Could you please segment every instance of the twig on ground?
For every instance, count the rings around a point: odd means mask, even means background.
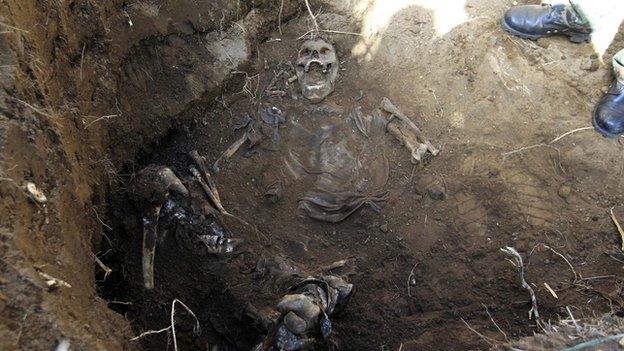
[[[570,306],[566,306],[566,310],[568,313],[574,325],[577,332],[578,333],[580,333],[581,329],[573,315],[569,307]]]
[[[604,252],[606,253],[605,254],[614,260],[622,264],[624,264],[624,261],[621,260],[615,257],[609,253]]]
[[[19,184],[13,179],[12,178],[4,177],[0,177],[0,181],[5,181],[10,183],[11,184],[12,184],[18,188],[20,188]]]
[[[25,311],[24,315],[22,317],[21,321],[19,325],[19,329],[17,335],[15,339],[15,344],[18,345],[20,344],[20,340],[23,333],[24,325],[25,327],[25,322],[27,318],[31,313],[31,309],[29,307],[29,309]]]
[[[431,89],[431,91],[439,111],[440,116],[444,116],[444,110],[438,99],[434,89]]]
[[[558,295],[556,293],[548,283],[545,282],[543,283],[547,291],[556,299],[558,299]]]
[[[532,306],[529,312],[529,320],[533,315],[537,323],[542,328],[542,323],[541,319],[539,315],[538,307],[535,293],[533,289],[526,281],[524,275],[524,268],[523,261],[521,256],[515,248],[507,246],[509,247],[501,248],[501,251],[513,257],[514,260],[507,259],[517,268],[521,282],[523,288],[529,292],[531,300]]]
[[[11,99],[22,104],[23,105],[29,108],[35,112],[46,117],[52,118],[51,114],[48,113],[26,102],[22,100],[16,98],[8,97]]]
[[[99,216],[96,210],[96,208],[94,205],[92,208],[95,214],[96,218],[103,226],[112,231],[113,229],[113,228],[104,222]]]
[[[80,79],[82,82],[83,78],[83,67],[84,55],[86,47],[86,43],[84,43],[83,46],[81,54],[80,65]]]
[[[419,263],[416,263],[411,270],[409,275],[408,276],[406,284],[407,284],[407,288],[408,296],[411,297],[411,286],[412,280],[414,277],[414,271],[418,264]]]
[[[583,127],[572,130],[565,133],[557,137],[548,143],[551,144],[552,144],[558,141],[567,136],[575,133],[580,131],[594,129],[594,127],[592,126],[586,126],[588,127]]]
[[[313,13],[312,11],[308,0],[304,0],[308,11],[310,16],[312,20],[316,31],[318,32],[319,30],[319,26],[317,22],[316,17]]]
[[[581,280],[585,281],[594,280],[603,279],[616,278],[616,276],[614,275],[601,275],[603,276],[598,276],[586,277],[588,278],[581,277]]]
[[[171,325],[167,327],[159,330],[151,330],[144,332],[137,336],[130,339],[130,341],[135,341],[140,339],[146,336],[154,334],[158,334],[163,332],[168,331],[171,329]]]
[[[615,335],[609,336],[592,340],[584,342],[581,343],[569,348],[564,349],[563,351],[578,351],[585,350],[593,346],[595,346],[609,341],[618,340],[622,338],[624,338],[624,334],[617,334]]]
[[[232,74],[243,74],[245,77],[245,82],[242,89],[239,93],[243,93],[247,95],[250,99],[253,105],[257,102],[258,98],[258,93],[260,82],[260,78],[259,74],[251,76],[245,71],[233,71]],[[256,89],[252,90],[254,82],[255,80],[255,88]]]
[[[72,286],[68,283],[63,280],[54,277],[46,273],[39,271],[38,270],[39,275],[43,278],[46,279],[46,283],[50,289],[56,286],[62,286],[67,288],[71,288]]]
[[[280,4],[280,8],[278,14],[278,28],[280,35],[284,34],[282,33],[281,22],[283,10],[284,2],[284,0],[281,0]]]
[[[508,156],[539,147],[549,147],[559,150],[550,145],[562,139],[567,136],[575,133],[580,131],[592,129],[595,127],[589,126],[587,127],[583,127],[572,130],[565,133],[555,138],[547,143],[541,143],[523,147],[518,149],[500,154],[505,158]]]
[[[577,282],[579,278],[583,279],[582,278],[576,271],[573,266],[567,258],[562,254],[555,250],[551,247],[543,243],[539,243],[532,249],[530,254],[528,255],[532,255],[532,254],[535,249],[536,248],[541,246],[542,247],[549,250],[556,255],[562,258],[570,268],[574,276],[573,284]]]
[[[103,278],[101,282],[105,281],[109,274],[110,274],[114,271],[113,270],[104,264],[96,255],[92,253],[92,255],[95,261],[98,265],[104,272],[105,273]]]
[[[361,33],[349,32],[345,31],[329,30],[321,29],[317,32],[321,32],[333,34],[340,34],[358,36],[362,36],[362,34]],[[314,32],[318,30],[309,30],[302,35],[297,38],[296,40],[300,40],[304,38],[309,34]]]
[[[541,144],[538,144],[527,146],[514,150],[500,154],[504,157],[502,158],[504,158],[508,156],[528,150],[539,147],[543,147],[548,145],[544,143],[539,143]]]
[[[480,337],[485,341],[491,346],[494,346],[497,341],[487,337],[482,334],[469,325],[463,318],[460,318],[461,321],[465,324],[468,329]]]
[[[171,324],[170,326],[157,330],[152,330],[144,332],[137,336],[130,339],[130,341],[135,341],[140,339],[148,335],[157,334],[170,330],[173,336],[174,350],[178,351],[177,344],[175,328],[175,307],[176,303],[180,304],[192,315],[195,320],[195,325],[192,331],[197,334],[199,332],[200,326],[199,322],[196,316],[192,310],[182,302],[178,299],[174,299],[171,306],[170,320]]]
[[[482,304],[488,316],[494,325],[497,329],[504,337],[506,341],[509,341],[509,339],[507,335],[500,327],[493,318],[488,309],[488,307],[484,304]]]
[[[176,302],[183,306],[191,315],[192,315],[196,322],[195,326],[194,326],[193,330],[195,334],[199,333],[200,327],[199,321],[194,313],[191,309],[178,299],[174,299],[172,303],[171,312],[171,329],[173,338],[174,346],[174,350],[177,351],[177,344],[175,327],[175,323],[174,319],[175,315],[175,306]]]
[[[120,116],[117,114],[112,114],[110,115],[105,115],[98,118],[90,122],[85,125],[84,129],[86,129],[93,124],[101,120],[109,119],[112,118]]]
[[[30,33],[29,31],[18,28],[7,24],[2,22],[0,22],[0,26],[1,26],[18,31],[20,31],[26,33]]]
[[[616,226],[619,233],[620,234],[622,243],[621,244],[621,250],[624,251],[624,231],[621,226],[616,217],[613,211],[614,207],[611,207],[610,212],[609,210],[610,214],[612,220]]]

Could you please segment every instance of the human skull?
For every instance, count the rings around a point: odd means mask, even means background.
[[[296,72],[303,96],[313,102],[319,102],[331,93],[334,89],[335,82],[337,78],[339,69],[339,61],[334,46],[322,39],[318,38],[316,39],[308,40],[303,43],[299,51],[296,63]]]

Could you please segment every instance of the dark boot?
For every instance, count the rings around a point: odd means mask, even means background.
[[[588,21],[583,18],[571,5],[544,5],[526,5],[513,7],[506,12],[501,22],[504,29],[511,34],[526,39],[537,40],[538,38],[556,35],[567,35],[572,42],[579,43],[586,41],[590,41],[591,28]]]
[[[619,136],[624,133],[624,49],[615,55],[613,59],[613,66],[616,78],[612,84],[609,90],[597,105],[593,113],[593,122],[595,129],[605,137],[614,138]]]

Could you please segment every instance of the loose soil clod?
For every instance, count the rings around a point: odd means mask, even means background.
[[[26,182],[23,187],[27,194],[29,198],[30,199],[34,202],[40,204],[44,204],[47,202],[47,198],[43,192],[32,182]]]

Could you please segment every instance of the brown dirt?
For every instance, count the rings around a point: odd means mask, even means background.
[[[260,18],[272,20],[276,4],[226,1],[203,3],[183,0],[165,4],[141,1],[7,1],[0,2],[0,13],[2,17],[0,113],[0,255],[0,349],[50,350],[66,338],[75,350],[101,350],[134,349],[138,345],[128,341],[133,334],[129,322],[109,309],[110,302],[99,298],[96,284],[103,276],[92,255],[105,255],[109,239],[116,237],[108,228],[106,199],[110,191],[123,191],[126,178],[119,170],[167,134],[171,126],[183,124],[186,120],[177,114],[203,99],[211,102],[220,90],[210,85],[200,86],[178,74],[169,75],[168,88],[193,93],[157,114],[130,100],[149,101],[152,92],[145,92],[142,96],[130,95],[125,89],[129,72],[123,70],[152,43],[157,46],[172,37],[182,37],[191,43],[211,32],[230,27],[233,21],[241,19],[255,6]],[[25,181],[33,181],[49,199],[45,207],[31,203],[21,188]],[[68,282],[73,287],[48,291],[40,271]],[[210,64],[200,65],[202,78],[218,84],[226,78],[227,71],[211,75]],[[284,1],[284,19],[297,9],[292,2]],[[146,67],[150,62],[149,52],[143,56]]]
[[[531,301],[500,247],[513,246],[525,257],[527,279],[537,293],[540,314],[545,321],[569,318],[567,306],[578,320],[607,312],[622,313],[622,266],[618,235],[606,210],[622,204],[623,148],[617,141],[604,139],[591,130],[580,131],[549,145],[543,145],[570,130],[590,125],[591,110],[612,78],[608,63],[591,72],[581,69],[592,54],[591,47],[556,38],[535,43],[512,38],[501,30],[497,21],[511,2],[472,0],[463,7],[473,20],[460,24],[444,35],[435,35],[435,11],[417,4],[397,10],[377,43],[356,51],[364,37],[338,34],[328,36],[337,46],[343,66],[335,92],[320,105],[311,106],[293,91],[281,99],[243,93],[244,75],[236,74],[222,86],[195,88],[192,82],[214,79],[212,65],[202,65],[204,34],[218,27],[218,21],[193,23],[187,35],[183,19],[214,12],[214,8],[165,7],[142,26],[144,34],[124,31],[92,36],[86,56],[95,61],[101,38],[113,38],[101,67],[124,67],[97,79],[107,69],[82,72],[94,81],[90,96],[107,108],[88,113],[99,116],[115,112],[115,101],[126,117],[106,119],[101,136],[75,134],[69,127],[56,140],[52,132],[35,146],[28,138],[28,122],[37,130],[64,131],[54,120],[22,108],[15,115],[27,115],[26,121],[14,121],[9,147],[2,153],[27,162],[2,177],[35,180],[53,198],[46,217],[7,182],[2,182],[3,199],[11,196],[0,215],[15,215],[3,231],[11,248],[19,258],[3,266],[3,295],[22,297],[4,306],[8,348],[47,349],[63,336],[86,348],[121,349],[138,346],[123,343],[131,334],[168,325],[170,301],[180,298],[196,313],[204,330],[199,337],[192,336],[190,319],[180,321],[180,349],[205,349],[207,344],[219,344],[224,349],[250,349],[263,334],[242,311],[250,303],[260,310],[270,310],[284,292],[259,279],[254,269],[259,258],[283,254],[309,273],[340,259],[355,258],[349,266],[336,271],[356,286],[356,292],[343,313],[336,317],[332,345],[339,350],[435,350],[488,349],[491,345],[471,331],[463,321],[496,344],[541,331],[527,316]],[[311,129],[326,118],[345,118],[356,105],[371,113],[385,95],[407,113],[443,151],[414,167],[406,150],[389,136],[377,149],[390,160],[389,200],[378,214],[365,207],[340,224],[319,223],[297,215],[297,201],[313,179],[287,183],[285,196],[274,206],[262,201],[262,175],[280,168],[284,151],[302,146],[286,124],[280,131],[283,137],[279,153],[262,149],[246,158],[239,151],[215,176],[226,208],[257,226],[261,234],[232,223],[230,231],[246,243],[237,254],[225,257],[201,256],[180,248],[170,236],[158,248],[156,259],[156,290],[148,293],[141,288],[138,210],[126,188],[135,170],[151,162],[166,165],[188,180],[189,150],[196,149],[212,162],[240,135],[231,128],[245,114],[256,114],[259,105],[276,105]],[[292,61],[301,42],[295,40],[311,26],[306,13],[282,24],[283,36],[274,30],[266,36],[283,40],[260,42],[248,63],[239,67],[251,77],[258,73],[260,93],[287,61]],[[92,241],[114,273],[98,285],[98,293],[107,300],[133,303],[108,305],[131,322],[133,330],[96,297],[93,266],[89,264],[89,238],[75,236],[99,226],[91,207],[101,205],[105,196],[103,169],[95,155],[110,157],[110,165],[125,165],[101,215],[108,219],[110,244],[94,234]],[[374,10],[327,1],[318,22],[326,29],[360,32],[365,23],[352,12]],[[76,288],[51,294],[29,285],[37,276],[32,267],[44,264],[41,270],[69,281]],[[72,76],[64,69],[50,68],[56,87],[39,90],[40,96],[61,95],[41,106],[55,106],[66,99],[62,77]],[[145,337],[140,345],[146,349],[164,349],[167,335]],[[566,261],[538,244],[546,244],[565,256],[580,276],[576,281]],[[75,59],[80,57],[81,41],[67,41]],[[119,23],[127,20],[119,6],[108,10]],[[62,156],[44,156],[48,148],[62,153],[70,166],[63,166]],[[186,74],[164,68],[179,64],[193,71]],[[408,296],[407,280],[413,268],[416,283]],[[29,313],[30,306],[46,306],[43,313]],[[41,78],[23,77],[18,83],[41,82]],[[98,92],[109,81],[115,93]],[[556,291],[556,299],[545,289],[545,282]],[[165,14],[179,19],[163,25]],[[81,150],[84,143],[97,146],[91,151]],[[616,38],[611,55],[624,40]],[[57,328],[40,334],[41,329],[58,324]],[[85,95],[78,84],[66,85]],[[624,209],[614,211],[624,221]],[[73,64],[73,78],[81,68]],[[45,182],[53,176],[58,185]],[[24,275],[31,281],[17,283]],[[139,161],[131,163],[140,149]],[[491,319],[506,333],[499,332]]]

